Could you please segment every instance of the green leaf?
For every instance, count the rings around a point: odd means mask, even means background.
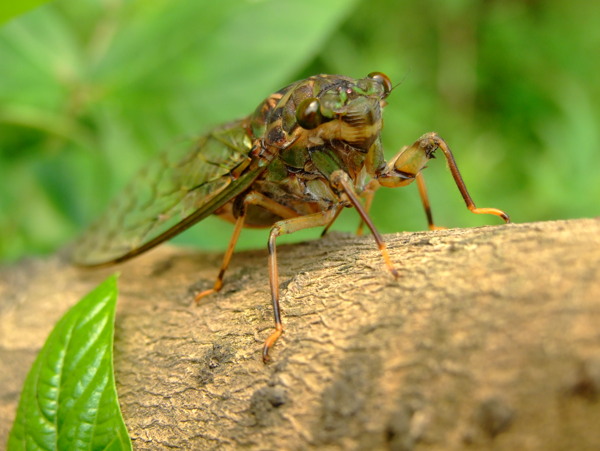
[[[18,239],[0,241],[0,260],[16,258],[25,252],[47,252],[72,237],[75,231],[100,213],[108,201],[147,160],[150,153],[167,149],[181,138],[201,135],[216,125],[250,114],[266,96],[306,74],[298,73],[315,55],[357,4],[358,0],[260,0],[234,0],[198,3],[187,0],[120,1],[86,1],[58,0],[10,22],[0,30],[0,211],[11,211],[11,215],[0,215],[0,236],[14,236]],[[200,230],[184,240],[215,248],[228,241],[227,230],[218,226],[222,239],[215,238]],[[65,191],[64,186],[77,186],[77,190]]]
[[[0,24],[1,24],[21,14],[42,4],[47,2],[49,0],[22,0],[18,2],[4,2],[0,3]]]
[[[117,296],[116,276],[113,275],[88,294],[63,316],[52,331],[30,370],[24,385],[14,424],[9,437],[8,450],[35,449],[54,450],[131,449],[131,443],[120,412],[114,379],[112,356],[115,308]]]

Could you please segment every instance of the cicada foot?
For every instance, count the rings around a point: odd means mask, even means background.
[[[274,346],[275,343],[283,333],[283,329],[281,324],[277,324],[275,331],[271,333],[271,334],[264,343],[262,355],[263,363],[266,364],[271,360],[269,353],[270,349]]]
[[[219,273],[212,288],[202,291],[195,296],[195,302],[197,306],[203,298],[209,295],[217,292],[221,290],[225,273],[230,263],[236,244],[238,240],[245,221],[245,205],[239,215],[236,221],[233,233],[223,259]]]
[[[208,289],[196,294],[194,300],[196,305],[198,305],[204,297],[208,296],[219,291],[221,287],[220,286],[217,290],[215,287]]]
[[[478,208],[473,205],[469,205],[468,207],[471,212],[477,214],[489,214],[497,216],[504,220],[507,224],[511,222],[509,215],[505,212],[499,209],[493,208]]]
[[[388,269],[394,278],[397,279],[400,277],[400,274],[395,267],[391,259],[387,250],[387,246],[383,242],[378,246],[384,261]]]
[[[195,302],[197,306],[201,301],[205,297],[218,292],[222,289],[223,285],[223,278],[229,262],[231,258],[232,248],[230,253],[228,248],[223,264],[219,273],[212,288],[203,291],[195,295]]]

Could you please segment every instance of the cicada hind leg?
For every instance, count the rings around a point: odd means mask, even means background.
[[[236,220],[233,233],[224,256],[221,266],[213,287],[196,294],[195,299],[196,304],[200,303],[201,299],[209,295],[217,292],[221,290],[225,273],[229,265],[236,245],[245,222],[245,210],[243,210]]]
[[[337,216],[337,209],[333,209],[304,216],[287,219],[276,222],[271,229],[268,242],[269,260],[269,277],[274,318],[275,325],[275,329],[266,340],[263,347],[263,362],[266,363],[270,360],[269,352],[283,332],[283,327],[279,302],[280,297],[279,290],[279,274],[277,262],[276,240],[278,236],[292,233],[309,228],[326,226]]]
[[[233,200],[236,219],[233,233],[223,259],[219,273],[212,288],[202,291],[195,296],[196,303],[199,303],[204,297],[217,292],[221,290],[225,273],[230,263],[233,253],[241,232],[245,225],[246,215],[248,206],[253,205],[260,206],[282,217],[286,217],[297,216],[297,213],[290,209],[255,191],[251,191]]]
[[[244,196],[242,212],[244,216],[249,205],[259,206],[271,212],[284,219],[277,222],[272,226],[269,236],[268,247],[269,257],[268,261],[270,286],[275,328],[264,343],[262,355],[264,364],[270,360],[269,352],[283,332],[283,326],[279,301],[280,297],[279,290],[279,274],[277,262],[276,241],[277,237],[284,234],[288,234],[305,229],[328,225],[336,216],[338,211],[334,209],[303,216],[298,216],[297,212],[256,191],[252,191]]]
[[[241,198],[236,200],[236,211],[237,217],[233,234],[226,252],[218,275],[213,287],[196,295],[196,303],[206,296],[221,290],[223,283],[223,278],[231,260],[235,246],[245,222],[248,207],[252,205],[261,207],[284,219],[275,223],[271,229],[268,242],[269,258],[269,278],[275,326],[275,330],[270,335],[264,343],[262,356],[265,363],[269,362],[269,351],[283,332],[283,327],[279,302],[279,283],[276,247],[276,238],[281,235],[295,232],[303,229],[327,225],[333,220],[337,213],[336,209],[299,217],[298,213],[286,206],[282,205],[258,192],[250,191]]]

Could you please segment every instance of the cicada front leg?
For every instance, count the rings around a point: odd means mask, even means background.
[[[381,186],[376,179],[372,179],[367,185],[360,195],[364,200],[364,205],[363,203],[365,213],[368,214],[371,208],[375,193]],[[364,221],[363,223],[362,218],[357,228],[356,235],[362,235],[363,233]]]
[[[506,223],[510,223],[510,218],[504,211],[494,208],[478,208],[472,199],[463,180],[453,155],[448,145],[437,133],[432,132],[424,135],[411,145],[403,148],[376,176],[377,181],[383,186],[390,187],[398,187],[407,185],[416,179],[430,229],[436,229],[432,216],[424,181],[420,172],[425,166],[428,160],[434,157],[434,153],[438,148],[443,152],[455,182],[469,210],[476,214],[491,214],[501,217]]]
[[[362,208],[363,212],[368,215],[370,211],[375,193],[380,186],[376,179],[372,179],[367,185],[364,189],[359,195],[360,198],[363,199]],[[343,208],[339,208],[337,211],[335,216],[331,222],[326,226],[321,235],[324,236],[335,221],[341,212]],[[361,217],[361,219],[358,226],[356,231],[356,235],[360,236],[363,234],[364,222]]]
[[[368,214],[372,205],[373,200],[375,193],[380,186],[377,180],[373,179],[368,183],[364,189],[358,196],[363,199],[363,211]],[[325,235],[333,224],[341,212],[343,208],[341,206],[337,211],[334,218],[332,220],[324,229],[321,236]],[[356,235],[361,236],[363,233],[364,221],[361,219],[358,226],[356,231]]]
[[[436,226],[434,222],[428,195],[427,190],[424,179],[422,173],[418,173],[415,177],[417,184],[419,193],[421,200],[425,213],[427,219],[428,225],[429,230],[442,230],[446,228],[444,227]]]
[[[428,196],[426,186],[422,174],[418,173],[415,177],[417,183],[420,196],[427,220],[429,230],[438,230],[445,228],[437,226],[434,223]],[[361,194],[361,196],[364,200],[364,206],[365,212],[369,213],[374,197],[375,193],[381,186],[377,179],[372,179]],[[356,232],[357,235],[362,235],[363,231],[364,223],[361,219]]]
[[[348,201],[356,208],[363,222],[370,230],[377,244],[385,263],[389,270],[395,278],[399,277],[399,274],[395,268],[387,251],[386,245],[380,233],[379,233],[364,207],[360,201],[349,176],[343,170],[336,170],[331,174],[330,181],[335,188],[346,196]]]

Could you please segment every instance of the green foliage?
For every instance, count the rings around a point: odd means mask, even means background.
[[[0,32],[0,170],[2,176],[0,190],[0,253],[5,259],[17,257],[27,251],[49,251],[73,237],[98,213],[148,157],[182,137],[199,134],[216,124],[250,113],[264,97],[293,78],[295,73],[310,60],[336,25],[351,9],[354,2],[345,0],[330,1],[327,8],[315,17],[314,10],[320,8],[318,0],[252,2],[241,0],[201,3],[181,0],[143,1],[86,1],[57,1],[8,24]],[[199,241],[208,244],[221,240],[200,232]],[[225,230],[220,238],[227,241]]]
[[[131,444],[120,412],[113,373],[113,345],[114,319],[117,294],[116,276],[112,276],[87,295],[66,313],[52,331],[29,372],[22,391],[16,418],[9,437],[8,450],[41,449],[50,450],[131,449]]]
[[[18,2],[4,2],[0,4],[0,24],[1,24],[21,14],[42,4],[47,2],[49,0],[22,0]]]
[[[383,71],[397,84],[385,113],[384,143],[389,156],[427,131],[437,130],[451,145],[470,192],[478,205],[503,208],[518,222],[600,214],[600,195],[598,137],[600,80],[597,76],[600,10],[593,2],[552,0],[508,1],[454,0],[450,2],[381,0],[357,1],[232,0],[219,2],[116,0],[57,0],[6,24],[0,33],[0,259],[13,259],[27,253],[51,251],[76,236],[148,158],[183,137],[199,135],[215,124],[249,114],[265,96],[294,80],[322,71],[360,77],[374,70]],[[433,161],[425,173],[437,223],[448,226],[495,224],[497,220],[469,214],[441,161]],[[379,190],[372,214],[382,232],[423,229],[425,221],[414,186],[399,190]],[[205,248],[224,247],[232,230],[209,218],[179,239]],[[244,231],[242,248],[267,241],[263,231]],[[346,211],[345,223],[335,225],[352,231],[358,219]]]

